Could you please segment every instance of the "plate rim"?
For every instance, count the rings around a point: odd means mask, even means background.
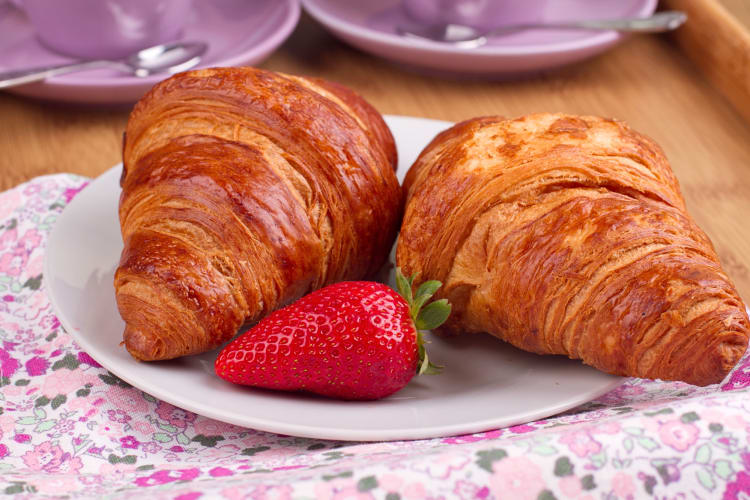
[[[554,405],[532,410],[501,418],[494,417],[470,422],[420,428],[405,428],[372,430],[340,429],[336,427],[323,428],[301,424],[282,423],[278,425],[272,420],[245,415],[242,420],[228,416],[211,406],[210,401],[182,400],[150,380],[144,381],[140,379],[134,384],[135,379],[118,369],[112,370],[108,359],[103,362],[98,355],[90,354],[97,351],[79,329],[74,328],[70,320],[61,308],[56,296],[51,293],[52,287],[47,281],[53,276],[48,250],[54,240],[62,237],[58,230],[58,223],[69,206],[76,202],[75,197],[59,215],[48,236],[44,253],[43,274],[44,289],[53,311],[64,329],[78,345],[103,367],[137,389],[175,406],[209,418],[256,430],[306,438],[364,442],[381,441],[400,441],[439,438],[470,434],[503,428],[555,415],[597,398],[623,384],[628,379],[598,372],[612,377],[612,381],[582,395],[573,396]],[[414,120],[427,121],[444,126],[451,126],[453,122],[425,118],[397,115],[383,115],[387,121]],[[88,189],[97,182],[106,182],[105,177],[116,176],[123,163],[118,163],[90,181],[84,189]]]

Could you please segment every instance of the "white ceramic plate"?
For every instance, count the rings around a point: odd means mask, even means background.
[[[405,389],[388,398],[373,402],[342,402],[307,395],[266,391],[232,385],[214,376],[213,365],[217,351],[166,362],[138,363],[120,345],[124,324],[117,312],[112,281],[122,247],[117,212],[121,166],[117,165],[95,180],[76,197],[60,216],[51,234],[46,253],[44,275],[47,292],[61,323],[85,351],[114,374],[149,394],[188,410],[234,424],[288,435],[343,440],[387,440],[427,438],[477,432],[526,422],[552,415],[594,398],[616,387],[623,380],[562,357],[544,357],[522,352],[487,335],[477,335],[453,340],[433,339],[429,347],[431,359],[446,366],[443,375],[416,377]],[[390,116],[386,119],[396,139],[400,157],[399,174],[400,179],[424,146],[450,123],[417,118]]]

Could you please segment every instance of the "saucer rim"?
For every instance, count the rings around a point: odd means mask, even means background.
[[[603,45],[614,43],[625,36],[615,31],[606,31],[577,39],[568,41],[523,45],[498,45],[489,43],[480,47],[469,49],[454,46],[440,42],[405,37],[373,28],[343,19],[333,14],[320,5],[331,0],[301,0],[302,6],[308,14],[329,29],[339,32],[346,36],[392,47],[410,50],[419,50],[430,53],[464,54],[469,57],[519,56],[528,55],[542,55],[585,50]],[[634,16],[650,15],[655,11],[659,0],[636,0],[642,2]]]
[[[272,32],[271,36],[252,46],[230,57],[218,59],[205,64],[199,64],[192,69],[203,69],[211,67],[239,66],[257,58],[264,58],[279,46],[287,39],[298,24],[301,13],[301,8],[299,0],[283,0],[283,4],[278,0],[265,0],[287,11],[282,21]],[[144,77],[137,77],[130,75],[121,75],[86,77],[79,74],[68,74],[49,78],[39,83],[54,93],[54,88],[78,88],[82,87],[111,88],[124,88],[146,86],[152,86],[171,75],[162,73]],[[189,34],[186,38],[183,34],[177,41],[183,41],[190,40]],[[45,51],[53,52],[44,45],[40,44]],[[15,91],[16,87],[8,91]],[[19,86],[18,91],[23,89]],[[70,59],[72,63],[75,59]]]

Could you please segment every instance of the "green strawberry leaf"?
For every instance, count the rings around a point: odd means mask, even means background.
[[[424,339],[421,331],[417,329],[417,340],[419,361],[419,365],[417,371],[417,375],[433,375],[441,373],[443,367],[439,365],[435,365],[430,361],[426,351],[425,345],[426,341]]]
[[[441,281],[434,280],[430,280],[424,282],[419,286],[415,297],[420,298],[424,296],[431,297],[442,285]]]
[[[400,268],[396,268],[396,277],[397,291],[406,301],[411,308],[413,301],[412,286],[414,277],[408,278],[403,275]]]
[[[442,285],[441,281],[431,280],[421,284],[417,290],[412,307],[412,316],[415,321],[421,309],[430,299],[434,294]]]
[[[419,375],[437,375],[441,373],[444,366],[440,365],[434,365],[431,361],[427,360],[426,365],[424,362],[420,367]]]
[[[410,314],[416,330],[419,362],[417,368],[417,374],[435,374],[440,373],[443,367],[430,362],[425,347],[425,340],[420,330],[429,330],[439,327],[448,317],[452,308],[446,298],[426,304],[443,284],[438,280],[430,280],[423,282],[418,288],[415,296],[413,292],[413,284],[417,274],[410,277],[404,276],[400,268],[396,268],[396,280],[397,290],[407,303],[410,309]]]
[[[451,311],[451,307],[446,298],[433,302],[424,307],[416,319],[416,327],[420,330],[431,330],[436,328],[443,324],[447,319]]]

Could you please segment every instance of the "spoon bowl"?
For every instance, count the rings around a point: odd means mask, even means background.
[[[176,73],[188,69],[196,65],[209,46],[203,42],[173,42],[143,49],[134,53],[125,59],[125,64],[131,67],[134,75],[142,77],[161,72]]]

